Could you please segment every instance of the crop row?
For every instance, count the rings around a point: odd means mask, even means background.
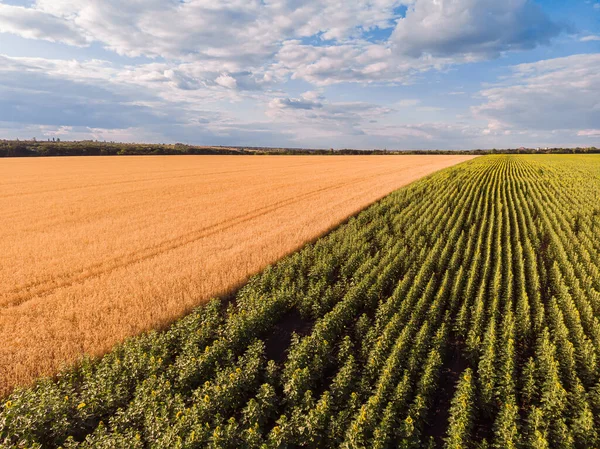
[[[215,300],[161,332],[153,332],[124,343],[99,360],[89,360],[55,378],[9,395],[0,409],[0,443],[10,447],[46,447],[309,448],[530,447],[588,448],[600,445],[600,321],[600,209],[597,200],[600,189],[600,158],[589,156],[489,156],[442,171],[391,194],[328,235],[253,278],[229,304]]]

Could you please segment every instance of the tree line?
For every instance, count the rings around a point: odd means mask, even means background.
[[[483,149],[461,150],[398,150],[376,149],[367,150],[345,149],[332,149],[279,148],[234,146],[197,146],[178,143],[174,144],[160,144],[126,143],[91,141],[62,141],[54,139],[50,141],[24,140],[0,140],[0,157],[31,157],[54,156],[104,156],[127,155],[400,155],[404,154],[413,155],[438,154],[446,155],[459,154],[483,155],[488,154],[577,154],[600,153],[600,149],[593,147],[563,148],[555,148]]]

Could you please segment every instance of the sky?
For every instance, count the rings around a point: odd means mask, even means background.
[[[458,149],[525,147],[600,146],[600,0],[59,0],[0,0],[0,138],[83,140],[249,146],[384,149]]]

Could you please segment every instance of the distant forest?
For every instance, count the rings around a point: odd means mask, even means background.
[[[152,144],[87,141],[38,141],[0,140],[0,157],[74,156],[133,155],[241,155],[245,154],[266,155],[349,155],[420,154],[523,154],[600,153],[600,149],[595,147],[579,148],[529,148],[507,149],[443,150],[396,150],[376,149],[370,150],[281,148],[221,146],[197,146],[182,144]]]

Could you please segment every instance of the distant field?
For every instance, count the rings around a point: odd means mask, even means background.
[[[339,449],[438,448],[450,449],[517,448],[599,448],[600,440],[600,156],[488,156],[451,167],[394,192],[326,236],[287,257],[250,280],[229,304],[216,300],[191,312],[164,332],[149,333],[120,345],[102,358],[26,390],[17,391],[0,402],[0,443],[9,447],[282,449],[286,448]]]
[[[295,157],[159,156],[155,157],[113,157],[17,159],[0,160],[0,342],[0,396],[16,385],[26,384],[38,376],[54,373],[63,364],[69,364],[83,354],[100,355],[122,339],[148,329],[163,326],[211,297],[230,291],[256,272],[335,226],[352,214],[399,187],[442,168],[470,159],[466,156]]]

